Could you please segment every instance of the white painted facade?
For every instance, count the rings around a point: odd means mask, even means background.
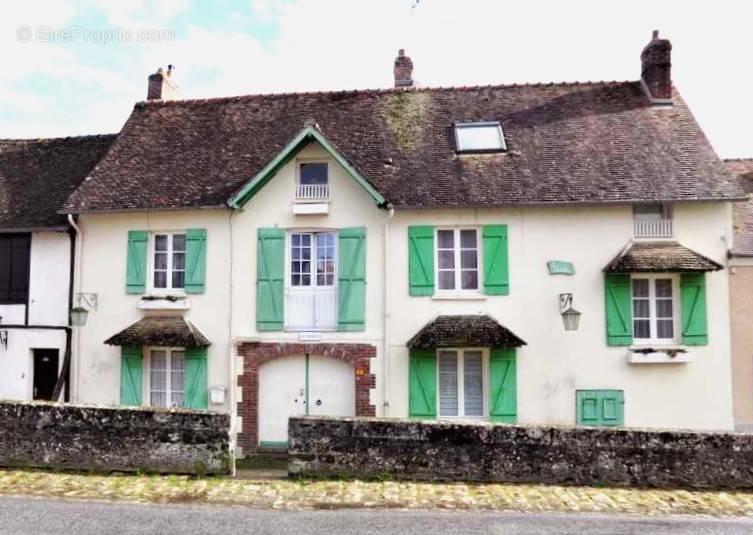
[[[28,304],[0,305],[0,331],[3,337],[7,336],[7,348],[0,344],[0,399],[29,400],[33,398],[34,370],[33,349],[52,349],[58,351],[59,367],[62,368],[66,347],[66,333],[65,328],[68,324],[71,250],[69,233],[63,232],[33,232],[31,236]]]
[[[397,211],[394,215],[376,206],[365,190],[332,160],[327,214],[294,214],[297,161],[328,156],[318,146],[309,146],[282,169],[238,212],[223,209],[109,214],[81,214],[79,222],[83,232],[80,291],[98,293],[99,306],[74,341],[74,400],[110,404],[118,403],[120,372],[119,348],[104,345],[102,341],[142,317],[141,296],[125,294],[126,242],[128,230],[162,231],[207,228],[206,293],[186,297],[191,306],[184,315],[210,339],[208,384],[230,388],[224,404],[209,407],[232,412],[242,393],[234,386],[243,364],[234,347],[240,341],[296,342],[308,335],[297,331],[259,332],[256,328],[257,231],[261,226],[287,229],[324,230],[366,226],[366,323],[364,332],[322,331],[315,336],[323,343],[354,342],[377,346],[377,358],[370,363],[377,382],[370,395],[378,415],[405,417],[408,413],[408,340],[436,315],[488,313],[528,343],[517,351],[518,422],[575,424],[575,389],[613,389],[624,390],[626,426],[732,429],[728,277],[726,269],[706,275],[709,345],[689,348],[693,361],[675,364],[629,364],[627,348],[606,346],[603,267],[633,238],[634,226],[631,205]],[[510,293],[504,296],[410,297],[408,291],[408,226],[413,225],[472,227],[485,224],[507,224],[509,237]],[[682,203],[674,205],[674,238],[687,247],[724,264],[731,222],[728,203]],[[582,312],[579,331],[565,332],[558,308],[559,293],[573,293],[575,308]],[[575,275],[548,275],[546,264],[550,259],[574,262]]]

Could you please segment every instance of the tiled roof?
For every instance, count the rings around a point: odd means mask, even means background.
[[[532,204],[734,199],[744,194],[717,156],[676,90],[673,106],[650,106],[639,82],[597,82],[450,88],[423,88],[245,96],[199,100],[138,102],[108,156],[65,205],[66,212],[141,209],[171,209],[222,206],[280,152],[308,124],[315,123],[334,148],[396,208],[491,206]],[[509,151],[499,154],[456,154],[452,125],[460,121],[501,121]]]
[[[605,267],[604,272],[621,273],[654,272],[702,272],[719,270],[724,267],[716,262],[685,247],[676,242],[635,242],[630,245]]]
[[[744,203],[736,203],[733,207],[734,231],[732,256],[753,256],[753,197],[750,197],[748,201]],[[749,159],[743,159],[725,160],[725,164],[730,172],[737,177],[740,185],[747,194],[753,194],[753,158]]]
[[[211,345],[208,339],[188,321],[180,316],[146,316],[105,341],[107,345],[125,346],[129,345],[140,346],[159,346],[193,348],[204,347]]]
[[[19,140],[0,140],[0,230],[31,230],[47,228],[67,227],[66,217],[58,212],[67,198],[92,170],[114,141],[115,135],[101,135],[63,138]]]
[[[492,318],[486,315],[444,315],[438,317],[423,327],[407,344],[408,348],[429,349],[456,347],[519,347],[527,344],[523,340]]]

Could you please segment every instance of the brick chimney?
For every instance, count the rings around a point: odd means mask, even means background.
[[[641,82],[653,103],[669,103],[672,96],[671,63],[671,53],[672,45],[668,39],[660,39],[658,30],[654,30],[651,41],[646,45],[641,54],[642,67],[641,72]]]
[[[166,74],[161,67],[156,72],[148,77],[148,85],[147,100],[176,100],[178,88],[171,79],[173,69],[173,65],[168,65]]]
[[[413,65],[412,60],[406,55],[404,49],[399,49],[398,55],[395,59],[393,73],[394,71],[394,86],[397,88],[403,87],[404,88],[411,87],[415,84],[412,77]]]

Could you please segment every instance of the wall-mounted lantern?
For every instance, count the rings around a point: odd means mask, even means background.
[[[574,331],[578,329],[581,313],[574,309],[572,305],[573,299],[573,295],[570,293],[559,295],[560,305],[560,313],[562,317],[564,325],[566,331]]]
[[[70,317],[71,325],[75,327],[80,327],[86,325],[87,318],[90,310],[91,309],[97,310],[97,293],[76,293],[76,306],[70,310]]]

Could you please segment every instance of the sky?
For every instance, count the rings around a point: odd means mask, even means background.
[[[673,43],[673,80],[721,157],[753,157],[753,32],[749,31],[753,4],[747,0],[717,0],[712,3],[693,0],[635,0],[628,2],[601,0],[222,0],[138,0],[116,1],[70,0],[5,2],[0,13],[0,138],[32,138],[118,132],[136,102],[145,99],[148,74],[173,63],[181,98],[202,98],[255,93],[376,88],[392,86],[392,64],[398,49],[403,47],[414,62],[414,78],[422,86],[438,86],[572,81],[635,80],[640,77],[640,53],[655,28]]]

